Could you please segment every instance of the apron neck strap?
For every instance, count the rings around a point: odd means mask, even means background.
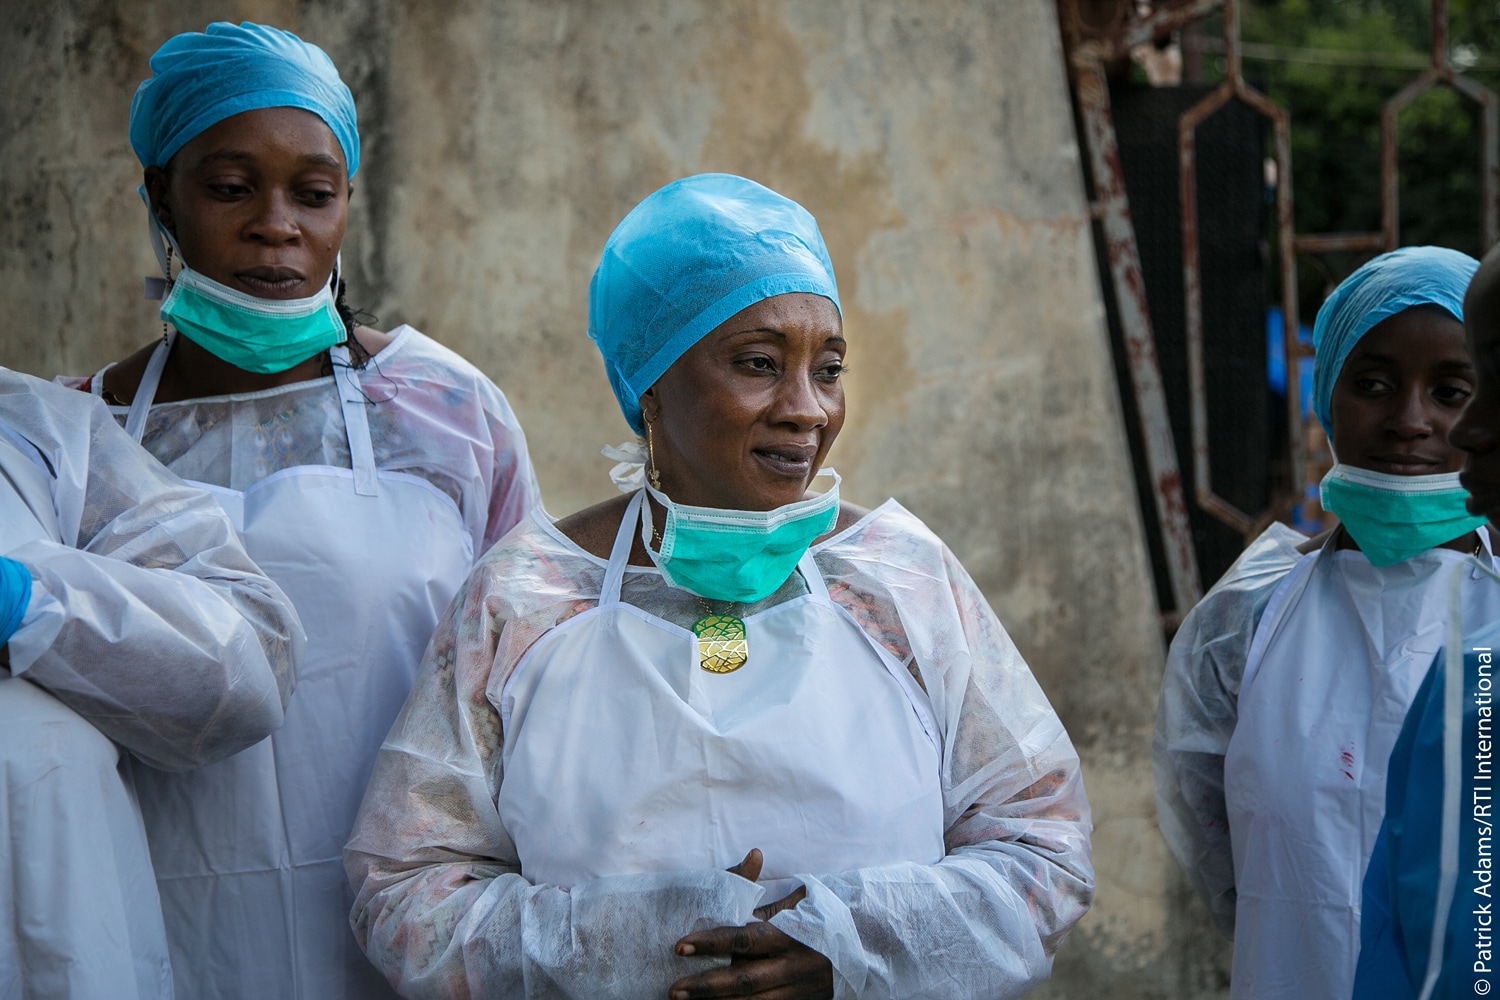
[[[164,368],[176,336],[175,330],[166,334],[154,350],[142,375],[130,407],[125,426],[125,430],[137,444],[141,442],[146,420],[155,397]]]
[[[825,580],[814,559],[811,547],[800,559],[797,567],[803,577],[809,593],[814,598],[820,601],[826,602],[830,600]]]
[[[361,388],[345,345],[337,345],[329,350],[341,406],[354,476],[356,495],[378,496],[376,468],[367,414],[367,398]],[[177,335],[172,329],[156,347],[143,373],[130,407],[125,426],[126,432],[138,443],[142,440],[145,423],[158,388],[165,365]]]
[[[644,490],[639,490],[631,499],[624,513],[612,547],[601,590],[599,606],[603,607],[619,603],[623,578],[632,546],[635,528],[645,496]]]
[[[378,496],[376,468],[368,420],[368,399],[361,387],[356,370],[352,367],[347,346],[341,344],[330,348],[330,357],[340,400],[353,469],[356,494],[362,496]]]

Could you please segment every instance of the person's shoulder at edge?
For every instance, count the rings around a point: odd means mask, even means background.
[[[1266,589],[1283,579],[1305,555],[1319,551],[1327,532],[1312,538],[1280,522],[1272,522],[1236,559],[1189,613],[1189,618],[1209,606],[1250,596],[1259,604],[1269,595]]]
[[[382,374],[395,378],[406,378],[445,388],[462,388],[483,387],[494,390],[499,388],[494,381],[474,364],[456,351],[416,328],[402,323],[386,333],[361,330],[360,340],[371,352],[371,360],[365,370],[367,375],[377,377]]]
[[[508,439],[507,448],[523,450],[524,431],[502,388],[488,375],[462,356],[413,327],[403,324],[384,335],[386,342],[365,367],[362,380],[376,395],[381,378],[396,385],[396,394],[411,393],[421,398],[439,402],[442,408],[451,413],[465,412],[470,415],[459,419],[461,423],[471,419],[490,427],[489,434],[504,434]]]
[[[560,523],[537,504],[477,560],[458,596],[482,600],[501,618],[527,615],[553,605],[572,607],[597,600],[606,558],[593,555],[559,529]]]
[[[841,547],[862,545],[871,537],[886,534],[918,537],[927,543],[941,547],[943,543],[925,523],[894,498],[889,498],[871,509],[849,502],[841,502],[838,521],[831,532],[815,542],[813,547],[816,552],[835,550]]]
[[[851,580],[881,581],[877,589],[885,592],[896,579],[908,576],[929,581],[943,581],[945,587],[959,584],[974,587],[959,558],[929,525],[894,498],[889,498],[871,510],[850,504],[844,505],[836,529],[813,545],[813,555],[828,572],[835,561],[846,564],[853,572],[836,572],[838,576]]]
[[[1174,677],[1195,689],[1208,682],[1200,671],[1210,668],[1217,674],[1217,684],[1224,685],[1236,697],[1253,637],[1273,595],[1303,557],[1318,551],[1324,536],[1311,538],[1279,522],[1274,522],[1250,544],[1185,616],[1170,642],[1167,671],[1162,698],[1166,698]],[[1158,709],[1158,732],[1168,714]]]
[[[51,457],[82,445],[89,436],[96,400],[71,388],[0,366],[0,418],[25,423],[27,440]]]
[[[56,411],[85,412],[93,405],[88,399],[67,387],[26,373],[0,366],[0,395],[15,397],[25,395],[35,396],[35,405]]]
[[[621,494],[575,512],[553,522],[554,529],[587,554],[601,560],[608,558],[631,495]]]

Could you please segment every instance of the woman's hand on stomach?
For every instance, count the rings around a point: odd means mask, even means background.
[[[782,899],[755,909],[754,914],[760,922],[738,927],[721,927],[689,934],[675,944],[677,955],[729,955],[731,965],[680,979],[669,989],[669,1000],[726,997],[753,997],[767,1000],[822,1000],[833,996],[832,966],[828,959],[765,921],[782,910],[793,908],[806,896],[806,888],[800,887]],[[727,870],[751,881],[757,881],[763,864],[763,854],[753,848],[740,863]]]

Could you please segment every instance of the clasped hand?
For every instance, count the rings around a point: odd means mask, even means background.
[[[833,973],[831,962],[820,953],[800,943],[766,921],[776,913],[795,907],[807,894],[802,886],[787,896],[753,911],[757,922],[740,927],[720,927],[689,934],[675,944],[677,955],[728,955],[731,965],[680,979],[669,988],[669,1000],[728,997],[753,997],[762,1000],[824,1000],[833,996]],[[759,879],[764,860],[761,851],[753,848],[741,863],[727,870],[753,882]]]

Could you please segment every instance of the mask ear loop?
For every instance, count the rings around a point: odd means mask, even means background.
[[[146,278],[145,298],[157,300],[164,298],[165,292],[173,282],[170,263],[173,252],[181,261],[182,255],[173,235],[167,231],[151,207],[145,186],[137,186],[137,192],[148,209],[148,233],[154,254],[162,271],[162,278],[158,279],[150,277]]]
[[[162,278],[147,276],[144,280],[144,299],[164,302],[174,282],[171,266],[174,253],[182,261],[182,254],[172,234],[166,230],[152,209],[144,185],[136,189],[148,209],[148,233],[154,254],[162,271]],[[170,341],[170,334],[167,321],[162,319],[163,341]]]

